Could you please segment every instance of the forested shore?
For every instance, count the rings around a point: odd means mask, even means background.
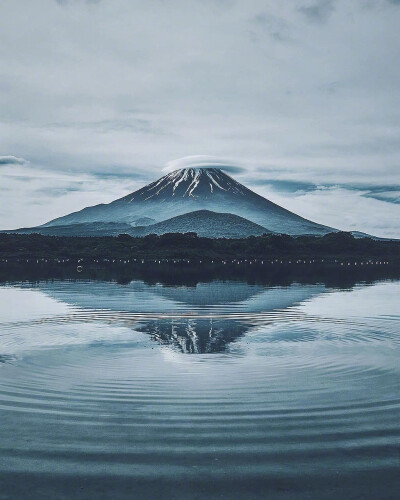
[[[106,262],[120,260],[141,260],[157,259],[199,262],[204,261],[226,260],[244,262],[248,260],[288,262],[315,259],[319,262],[326,261],[346,264],[350,260],[352,264],[365,265],[381,262],[392,265],[400,262],[400,240],[375,240],[371,238],[356,238],[347,232],[331,233],[321,237],[309,236],[294,237],[286,235],[266,235],[241,239],[214,239],[198,237],[193,233],[172,233],[159,236],[153,235],[135,238],[125,234],[114,237],[80,237],[46,236],[38,234],[0,234],[0,260],[14,262],[22,260],[35,261],[57,260],[72,261],[97,260]]]

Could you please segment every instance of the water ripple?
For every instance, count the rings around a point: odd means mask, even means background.
[[[375,301],[385,303],[383,314],[369,306],[369,315],[359,314],[360,289],[346,294],[346,306],[338,304],[342,291],[274,290],[274,296],[259,289],[241,288],[237,302],[214,307],[207,301],[206,290],[201,289],[201,304],[170,304],[176,297],[172,289],[164,296],[158,286],[155,295],[164,299],[152,304],[152,310],[140,311],[142,292],[144,309],[152,299],[141,285],[135,288],[135,310],[117,309],[117,299],[112,300],[112,308],[105,307],[103,296],[98,309],[77,304],[77,287],[72,286],[70,302],[61,304],[68,296],[68,284],[62,283],[60,293],[55,293],[57,311],[49,310],[49,302],[23,319],[8,317],[0,323],[0,411],[2,424],[0,430],[0,479],[8,474],[42,475],[56,470],[61,474],[83,474],[97,479],[101,483],[108,476],[139,480],[200,481],[202,489],[209,480],[224,482],[224,491],[241,478],[248,482],[263,479],[263,492],[268,478],[281,478],[300,487],[305,476],[333,482],[349,473],[355,482],[372,474],[376,478],[385,471],[382,488],[394,489],[399,458],[400,432],[400,374],[399,359],[400,321],[393,302],[392,311],[387,310],[387,296],[396,296],[400,284],[393,283],[377,289]],[[314,305],[317,300],[328,301],[320,315]],[[94,291],[101,296],[110,290],[104,284]],[[192,489],[186,498],[195,498]]]

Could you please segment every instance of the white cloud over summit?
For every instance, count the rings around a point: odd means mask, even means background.
[[[245,172],[246,171],[245,167],[237,165],[232,161],[226,160],[220,158],[207,155],[193,155],[177,159],[167,162],[166,166],[162,170],[163,173],[168,173],[178,169],[191,168],[216,168],[221,169],[228,173],[236,174]]]

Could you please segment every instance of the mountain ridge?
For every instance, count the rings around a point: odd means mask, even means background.
[[[200,237],[227,238],[239,238],[251,236],[260,236],[263,234],[271,234],[271,231],[242,217],[232,214],[214,212],[207,210],[199,210],[171,218],[161,222],[140,228],[136,228],[130,234],[133,236],[139,235],[160,234],[179,232],[180,233],[194,232]]]

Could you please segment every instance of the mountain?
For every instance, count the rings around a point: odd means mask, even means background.
[[[42,234],[52,236],[117,236],[123,233],[139,237],[145,236],[150,234],[181,233],[196,232],[200,237],[219,238],[241,238],[251,236],[258,236],[264,234],[271,233],[267,229],[239,216],[225,213],[217,213],[206,210],[199,210],[171,218],[161,222],[144,226],[135,226],[125,223],[100,222],[58,225],[35,228],[23,228],[16,231],[27,234],[40,232]]]
[[[96,232],[95,226],[99,228],[98,234],[106,234],[102,230],[109,229],[113,226],[104,226],[104,223],[125,224],[132,226],[154,225],[172,218],[193,212],[204,211],[236,215],[269,231],[294,235],[308,234],[321,235],[337,230],[305,219],[277,205],[247,188],[219,169],[215,168],[187,168],[172,172],[134,192],[110,203],[93,206],[50,221],[42,226],[33,229],[37,232],[47,232],[47,228],[58,226],[58,231],[64,231],[66,226],[81,224],[97,224],[90,230]]]
[[[168,219],[162,222],[141,228],[135,228],[129,234],[140,236],[151,234],[179,233],[196,232],[200,237],[223,238],[239,238],[251,236],[257,236],[271,232],[265,228],[246,219],[236,215],[224,213],[218,213],[207,210],[199,210]]]

